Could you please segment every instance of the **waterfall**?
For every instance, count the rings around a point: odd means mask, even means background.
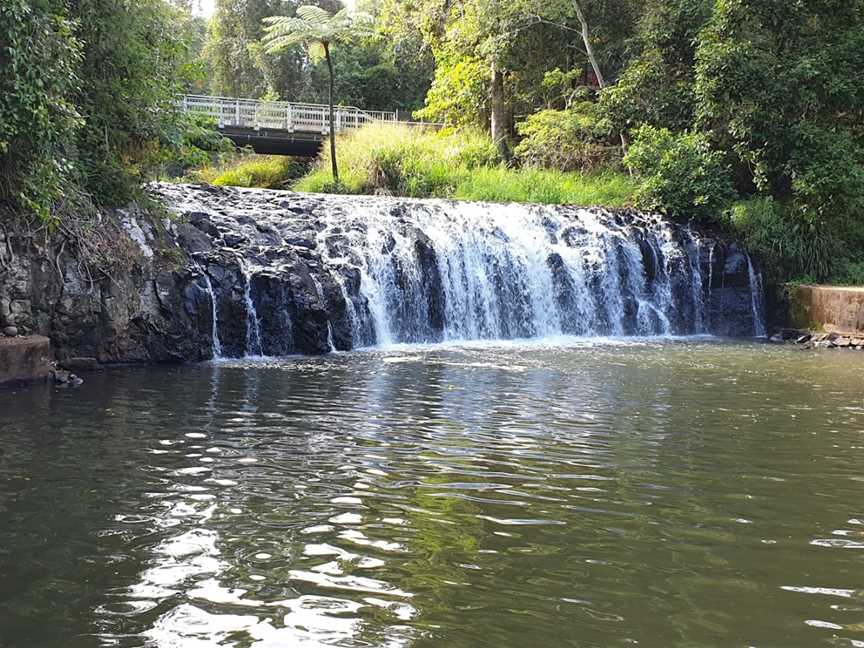
[[[212,354],[214,359],[218,359],[222,357],[222,349],[219,338],[218,325],[218,310],[215,292],[209,275],[203,271],[203,276],[205,285],[210,298],[211,310],[212,340]]]
[[[244,279],[244,297],[246,312],[246,338],[245,355],[248,357],[252,356],[258,357],[263,355],[261,339],[260,321],[259,321],[255,305],[251,295],[252,271],[249,264],[245,262],[242,258],[238,258],[238,264]]]
[[[343,220],[336,219],[343,236],[349,237],[361,277],[361,293],[368,303],[378,343],[541,337],[562,335],[666,335],[704,332],[704,303],[699,240],[689,233],[681,234],[659,219],[649,219],[637,225],[622,224],[595,211],[521,206],[430,202],[414,212],[407,228],[384,203],[366,211],[363,226],[342,231]]]
[[[707,301],[710,305],[713,297],[713,287],[714,265],[714,258],[716,243],[712,241],[709,246],[709,250],[708,263],[709,271],[707,289]],[[710,328],[712,323],[710,310],[708,310],[706,320],[707,318],[706,330],[710,330]]]
[[[764,322],[764,291],[762,281],[761,273],[756,272],[749,254],[747,256],[748,272],[754,328],[754,333],[756,337],[766,337],[766,332]]]
[[[231,354],[321,353],[360,346],[570,336],[674,336],[699,334],[764,335],[764,304],[760,274],[741,247],[653,215],[624,210],[367,197],[328,196],[257,190],[203,188],[160,184],[159,193],[212,243],[205,257],[218,285],[221,328],[214,334],[213,349],[220,354],[219,333]]]

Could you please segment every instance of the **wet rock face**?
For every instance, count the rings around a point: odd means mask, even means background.
[[[284,192],[157,184],[150,188],[173,215],[155,224],[148,215],[129,211],[112,214],[138,252],[135,262],[120,275],[92,279],[60,244],[44,249],[31,240],[1,240],[0,249],[16,249],[16,259],[0,277],[0,326],[51,336],[59,358],[86,357],[100,363],[145,361],[174,362],[254,355],[320,354],[389,342],[436,342],[449,339],[512,338],[559,334],[588,335],[711,334],[753,336],[761,295],[754,296],[751,260],[736,244],[702,238],[697,233],[636,212],[401,200],[389,198],[303,195]]]

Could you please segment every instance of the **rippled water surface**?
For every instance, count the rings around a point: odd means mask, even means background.
[[[530,646],[864,646],[864,357],[854,353],[810,353],[780,347],[693,341],[390,349],[311,359],[107,371],[74,390],[37,389],[0,392],[0,647],[156,646],[160,647],[249,646],[525,647]]]

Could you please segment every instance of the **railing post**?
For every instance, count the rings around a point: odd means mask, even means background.
[[[238,127],[241,126],[240,115],[240,100],[236,98],[235,105],[235,123],[234,125]]]

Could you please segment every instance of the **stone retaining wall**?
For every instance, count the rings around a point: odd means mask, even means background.
[[[830,333],[844,334],[848,337],[860,338],[864,336],[864,287],[840,287],[809,285],[789,286],[789,324],[792,328]]]

